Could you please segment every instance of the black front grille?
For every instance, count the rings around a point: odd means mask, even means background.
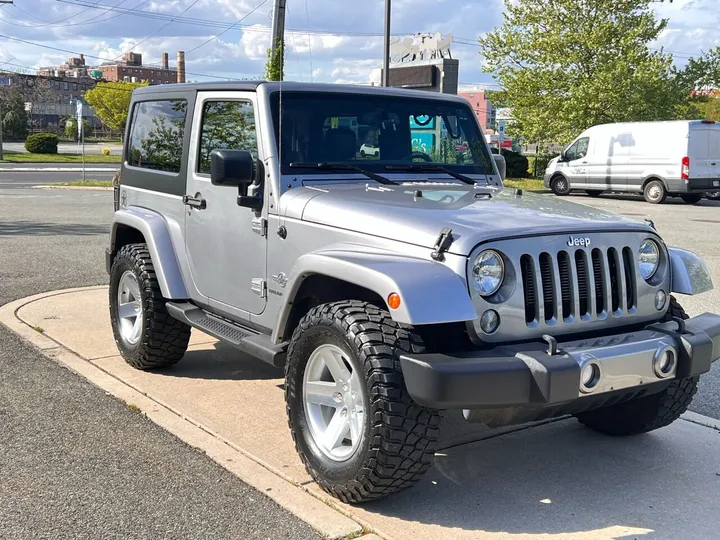
[[[610,248],[606,250],[595,248],[591,250],[578,249],[573,252],[562,250],[554,254],[543,252],[538,255],[525,254],[520,258],[525,305],[525,317],[528,324],[540,322],[539,306],[542,305],[544,323],[550,323],[556,315],[568,322],[576,318],[589,319],[591,315],[606,317],[609,311],[615,316],[620,316],[636,308],[637,295],[633,253],[629,246],[620,249]]]

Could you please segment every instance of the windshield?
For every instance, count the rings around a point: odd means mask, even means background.
[[[273,119],[280,156],[282,174],[337,174],[338,170],[329,168],[300,170],[296,167],[291,169],[290,164],[335,163],[354,165],[373,172],[386,172],[389,165],[426,164],[440,165],[457,173],[472,174],[492,174],[493,167],[484,137],[480,132],[473,111],[466,104],[432,99],[412,98],[378,94],[354,94],[311,92],[282,92],[282,112],[280,113],[280,94],[276,92],[270,96]]]

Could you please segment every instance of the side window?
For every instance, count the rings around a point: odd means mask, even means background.
[[[128,164],[132,166],[173,173],[178,173],[181,167],[183,148],[184,129],[187,109],[187,100],[166,100],[158,101],[139,102],[135,105],[129,145]]]
[[[579,139],[568,148],[565,153],[566,158],[569,162],[586,156],[587,154],[589,143],[589,137],[584,137]]]
[[[198,172],[204,174],[210,174],[210,155],[213,150],[220,149],[247,150],[257,159],[257,142],[253,104],[247,101],[209,101],[204,103],[202,117],[198,166]]]

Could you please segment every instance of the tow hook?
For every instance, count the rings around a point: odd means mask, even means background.
[[[557,355],[561,353],[558,346],[557,340],[552,336],[546,334],[541,337],[548,345],[547,353],[549,356],[553,356]]]

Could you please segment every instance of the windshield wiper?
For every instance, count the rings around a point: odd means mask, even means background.
[[[397,183],[380,175],[374,173],[357,166],[344,163],[321,162],[319,163],[300,163],[294,162],[289,164],[289,168],[308,168],[326,170],[349,171],[357,172],[364,175],[369,178],[374,180],[381,184],[388,185],[398,185]]]
[[[385,170],[406,171],[434,171],[443,172],[469,185],[475,185],[476,181],[465,175],[453,171],[440,165],[416,163],[417,164],[395,165],[386,165]]]

